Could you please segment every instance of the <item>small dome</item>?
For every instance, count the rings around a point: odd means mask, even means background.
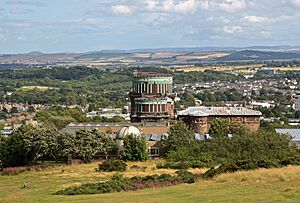
[[[137,128],[133,126],[128,126],[130,127],[124,127],[119,130],[116,136],[116,139],[123,139],[130,134],[134,134],[140,136],[141,134],[140,130]]]

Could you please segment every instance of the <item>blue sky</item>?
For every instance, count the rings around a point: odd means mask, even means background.
[[[235,46],[270,45],[300,45],[300,0],[0,0],[0,53],[19,53],[32,51],[55,52],[73,52],[92,51],[106,49],[125,49],[171,47]]]

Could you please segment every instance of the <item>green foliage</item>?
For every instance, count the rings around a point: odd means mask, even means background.
[[[10,113],[13,114],[18,113],[19,112],[17,107],[12,107]]]
[[[202,100],[204,103],[215,102],[233,101],[240,101],[245,99],[245,97],[240,92],[235,89],[230,89],[223,91],[219,91],[213,92],[206,90],[201,93],[197,94],[198,99]]]
[[[33,106],[29,106],[27,111],[30,113],[32,113],[36,112],[36,110]]]
[[[300,156],[298,155],[299,156],[290,157],[281,161],[277,160],[266,160],[262,159],[258,160],[242,160],[229,163],[225,163],[223,164],[217,168],[212,167],[211,169],[205,172],[202,176],[203,179],[209,179],[214,177],[223,173],[232,173],[238,171],[248,170],[252,170],[260,168],[274,168],[281,167],[289,165],[300,165]]]
[[[178,84],[184,84],[188,83],[189,84],[193,84],[199,82],[221,81],[227,81],[244,80],[244,78],[240,76],[236,76],[232,74],[224,73],[224,71],[221,75],[220,72],[216,71],[208,70],[203,71],[205,72],[190,71],[192,72],[176,72],[174,78],[175,83]]]
[[[121,159],[127,161],[146,161],[148,158],[147,148],[147,144],[144,138],[145,137],[134,135],[135,134],[130,134],[124,138],[124,149],[121,156]]]
[[[159,169],[165,168],[172,169],[181,169],[198,168],[203,168],[210,167],[211,165],[211,163],[207,163],[200,161],[179,161],[177,162],[171,162],[161,163],[156,166]]]
[[[168,174],[145,176],[146,177],[135,176],[131,178],[126,178],[121,174],[117,173],[112,176],[111,180],[104,182],[92,183],[84,184],[77,186],[73,186],[59,191],[54,194],[61,195],[74,195],[95,194],[99,194],[117,192],[122,192],[127,191],[145,189],[143,188],[163,187],[175,185],[182,183],[186,183],[190,184],[195,182],[195,175],[185,170],[181,170],[176,172],[179,175],[175,176],[172,176]]]
[[[180,147],[190,145],[195,141],[194,132],[189,129],[188,126],[183,123],[183,122],[180,121],[175,124],[171,126],[169,131],[169,135],[168,139],[163,140],[162,143],[161,148],[161,152],[165,155],[169,154],[170,152],[175,151]]]
[[[106,155],[110,152],[116,149],[115,144],[112,140],[102,133],[97,130],[89,131],[83,130],[79,130],[81,131],[77,131],[74,140],[74,153],[78,156],[86,163],[90,163],[92,159],[94,159],[96,155],[97,154],[101,153],[105,153]]]
[[[59,133],[55,128],[47,127],[39,127],[35,128],[30,126],[23,126],[16,131],[11,137],[0,139],[0,160],[2,160],[5,167],[12,166],[19,166],[31,164],[35,164],[37,161],[52,160],[57,161],[62,158],[65,159],[70,154],[80,158],[87,163],[94,159],[97,154],[102,154],[107,157],[111,154],[115,153],[117,149],[115,142],[105,135],[97,131],[87,131],[83,130],[76,133],[76,135]]]
[[[127,164],[124,162],[120,160],[105,160],[104,162],[100,163],[99,163],[98,167],[98,171],[115,171],[122,172],[126,170]]]
[[[208,134],[213,138],[223,138],[228,137],[229,132],[230,134],[229,128],[229,124],[226,120],[217,118],[213,120],[210,128]]]
[[[200,141],[196,141],[194,144],[181,147],[169,154],[168,159],[171,161],[179,162],[194,161],[200,161],[206,163],[210,167],[218,164],[231,163],[241,160],[252,160],[257,161],[262,160],[269,161],[275,161],[279,163],[285,160],[289,157],[294,157],[300,154],[293,145],[291,145],[289,136],[279,135],[271,131],[266,131],[262,130],[255,133],[249,132],[235,135],[231,138],[220,138]]]
[[[79,105],[85,108],[87,104],[94,103],[99,107],[110,106],[117,106],[122,107],[126,102],[125,98],[126,92],[130,90],[131,85],[130,72],[119,69],[113,73],[109,70],[102,70],[85,67],[72,67],[68,68],[60,67],[55,67],[50,69],[32,68],[2,71],[0,73],[0,102],[6,100],[16,103],[41,104],[56,105],[54,104],[71,105]],[[37,88],[24,91],[22,88],[24,86],[45,86],[50,88],[41,90]],[[4,98],[1,93],[7,91],[15,93],[10,96]]]
[[[180,100],[179,105],[183,105],[185,107],[193,106],[197,105],[195,103],[195,99],[194,95],[188,92],[184,92],[182,95],[178,95],[180,96]]]
[[[176,171],[176,174],[178,174],[178,176],[181,181],[181,182],[186,183],[190,183],[188,184],[195,183],[195,175],[192,173],[186,170],[181,169],[181,170]]]

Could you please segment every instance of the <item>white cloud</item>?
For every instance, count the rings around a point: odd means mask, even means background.
[[[125,5],[115,5],[111,7],[111,10],[114,15],[128,15],[126,16],[132,15],[132,11],[129,6]]]
[[[188,14],[189,13],[193,13],[197,10],[200,5],[200,1],[198,0],[188,0],[180,1],[177,3],[173,0],[165,0],[161,2],[154,0],[146,0],[146,10],[156,12],[171,12]]]
[[[269,37],[272,33],[269,31],[261,31],[260,34],[264,37]]]
[[[212,1],[210,2],[211,6],[210,5],[211,9],[222,10],[231,13],[239,11],[247,8],[247,5],[245,1],[243,0],[223,0],[221,1]]]
[[[227,26],[227,25],[223,27],[223,31],[226,33],[231,34],[243,32],[243,28],[239,26]]]
[[[265,20],[269,20],[265,17],[257,16],[245,16],[244,19],[249,22],[252,23],[261,23],[267,21]]]
[[[300,7],[300,0],[291,0],[292,5],[299,7]]]
[[[272,17],[255,16],[244,16],[246,17],[242,18],[248,22],[253,23],[277,23],[285,21],[294,20],[292,19],[297,18],[297,16],[281,16],[270,18]]]
[[[193,13],[199,10],[208,10],[215,11],[215,10],[228,12],[231,13],[236,12],[244,9],[248,6],[247,5],[244,0],[189,0],[182,0],[178,1],[172,0],[161,0],[163,1],[155,0],[145,0],[146,6],[146,10],[154,12],[171,12],[187,14]]]
[[[27,39],[23,36],[18,36],[17,39],[19,41],[25,41]]]

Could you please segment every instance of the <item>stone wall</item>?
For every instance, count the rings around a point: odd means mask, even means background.
[[[211,124],[214,119],[219,118],[224,119],[231,123],[237,123],[247,128],[251,131],[253,132],[257,131],[260,125],[260,123],[259,116],[219,116],[217,117],[215,116],[201,117],[185,116],[181,116],[177,118],[185,123],[192,129],[196,132],[199,133],[203,134],[207,134],[210,128]]]

